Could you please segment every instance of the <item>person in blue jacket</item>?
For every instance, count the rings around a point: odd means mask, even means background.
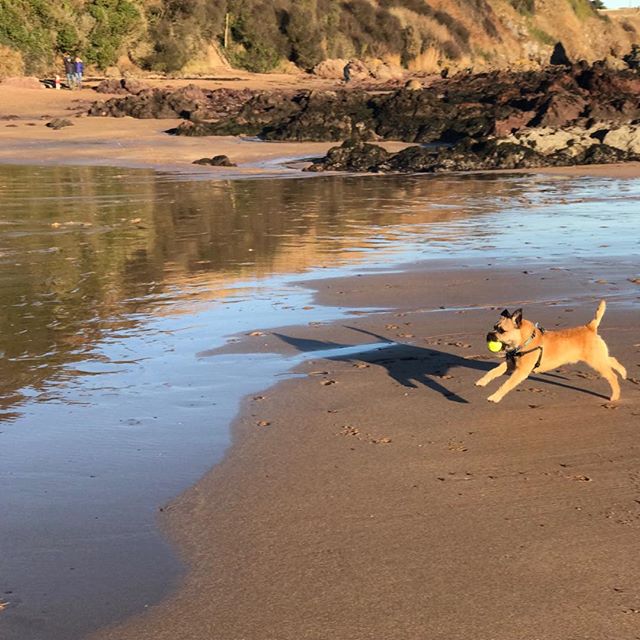
[[[84,65],[83,61],[80,56],[76,55],[74,61],[74,68],[75,86],[80,89],[82,85],[84,70]]]

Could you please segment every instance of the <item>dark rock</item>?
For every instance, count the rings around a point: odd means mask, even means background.
[[[554,47],[550,60],[550,64],[553,65],[571,66],[573,64],[569,58],[564,46],[561,42],[557,42]]]
[[[327,156],[307,169],[311,171],[334,170],[338,171],[397,172],[435,172],[481,170],[502,168],[509,169],[539,167],[545,164],[544,156],[525,146],[511,143],[498,143],[493,140],[484,142],[467,142],[448,148],[431,148],[419,146],[412,146],[394,154],[390,154],[377,145],[348,142],[339,147],[330,148]]]
[[[357,142],[346,142],[341,146],[330,149],[326,157],[315,162],[307,171],[323,171],[327,170],[342,171],[432,173],[440,172],[535,168],[547,166],[563,166],[589,164],[604,164],[638,160],[638,155],[603,144],[595,143],[579,154],[572,154],[568,148],[549,155],[544,155],[525,145],[492,139],[481,141],[465,141],[455,146],[447,148],[412,146],[392,155],[379,146]]]
[[[57,130],[61,129],[65,127],[74,126],[74,123],[67,119],[60,118],[56,118],[51,121],[45,124],[45,126],[52,129]]]
[[[210,158],[202,158],[193,162],[193,164],[202,165],[216,166],[233,167],[237,166],[236,164],[231,162],[227,155],[217,155]]]
[[[99,93],[120,94],[129,94],[136,95],[145,89],[148,89],[148,86],[138,80],[131,78],[124,78],[120,79],[106,79],[102,81],[96,86],[94,90]]]
[[[636,154],[630,153],[621,149],[615,148],[605,144],[594,144],[587,149],[575,158],[573,164],[579,165],[602,164],[608,164],[632,161],[637,161],[640,157]]]
[[[494,134],[498,137],[505,137],[523,128],[533,119],[536,114],[532,111],[520,111],[512,114],[502,119],[495,121],[494,128]]]
[[[89,109],[89,115],[119,117],[130,116],[136,118],[175,118],[180,117],[196,121],[207,120],[217,120],[237,114],[245,102],[255,93],[249,90],[240,90],[222,89],[211,91],[190,84],[177,90],[151,89],[131,80],[117,81],[121,86],[122,90],[128,94],[120,98],[113,98],[105,102],[95,102]]]
[[[640,71],[640,44],[633,44],[630,53],[624,56],[623,55],[623,60],[631,70]]]
[[[587,104],[586,100],[579,95],[568,93],[553,93],[542,105],[537,114],[530,123],[530,126],[536,126],[558,128],[565,126],[577,120],[584,111]]]
[[[380,146],[353,140],[347,140],[341,146],[331,148],[322,162],[315,163],[306,170],[316,172],[328,170],[339,171],[352,171],[365,172],[376,171],[378,167],[386,162],[390,155],[387,151]]]

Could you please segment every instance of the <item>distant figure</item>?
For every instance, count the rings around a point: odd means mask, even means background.
[[[83,75],[84,71],[84,64],[81,58],[77,54],[74,60],[74,65],[75,83],[77,88],[80,89],[82,88]]]
[[[64,53],[63,58],[64,67],[67,83],[68,89],[73,89],[75,84],[75,64],[73,59],[68,53]]]
[[[440,71],[440,75],[442,79],[446,79],[448,77],[449,73],[449,69],[447,66]]]
[[[353,61],[351,59],[345,66],[343,69],[343,74],[344,82],[348,84],[351,80],[351,73],[353,65]]]

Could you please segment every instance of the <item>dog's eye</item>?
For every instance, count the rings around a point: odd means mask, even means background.
[[[505,332],[505,330],[504,329],[497,325],[493,327],[496,333],[501,334]]]

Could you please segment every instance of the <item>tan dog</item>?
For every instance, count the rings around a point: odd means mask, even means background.
[[[502,313],[492,332],[487,335],[487,341],[501,341],[506,354],[506,361],[487,373],[476,382],[476,386],[485,386],[494,379],[510,370],[511,376],[496,392],[487,398],[489,401],[497,403],[509,392],[533,372],[542,373],[555,369],[563,365],[583,361],[608,381],[611,388],[610,401],[617,401],[620,396],[620,387],[614,371],[618,373],[622,378],[626,378],[626,370],[615,358],[610,356],[607,345],[597,332],[598,327],[606,308],[604,299],[599,305],[594,318],[587,325],[556,331],[545,331],[522,317],[522,308],[511,314],[505,309]]]

